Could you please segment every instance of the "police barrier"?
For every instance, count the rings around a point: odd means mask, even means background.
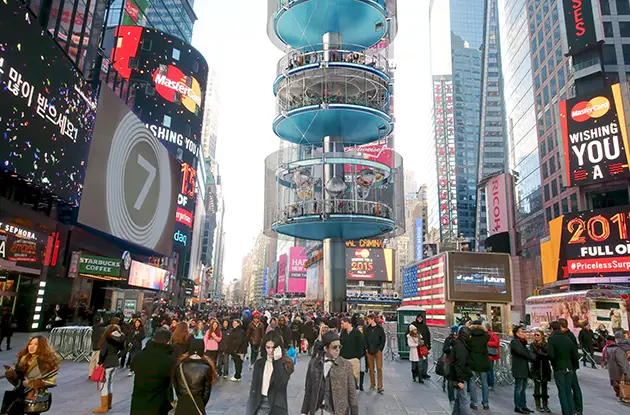
[[[68,326],[55,328],[50,333],[49,342],[63,360],[72,360],[76,362],[84,361],[89,362],[92,351],[91,337],[93,328],[84,326]]]

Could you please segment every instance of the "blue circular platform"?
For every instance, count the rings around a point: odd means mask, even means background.
[[[354,240],[372,238],[395,230],[395,224],[393,220],[385,218],[369,216],[351,215],[331,214],[327,220],[323,221],[319,215],[298,217],[292,219],[292,222],[287,224],[273,224],[272,229],[278,233],[288,236],[311,240],[323,240],[329,238],[333,238],[347,240]]]
[[[340,136],[344,138],[344,143],[350,145],[363,145],[387,136],[393,131],[392,117],[381,111],[363,106],[344,104],[329,104],[328,109],[321,109],[319,105],[315,105],[299,108],[288,112],[286,117],[281,115],[276,118],[273,123],[274,132],[282,139],[297,144],[320,144],[325,136]]]
[[[299,48],[322,43],[322,35],[329,32],[341,34],[344,43],[364,45],[366,49],[377,43],[387,35],[389,28],[387,18],[387,12],[383,6],[384,2],[377,0],[296,0],[288,4],[288,8],[279,8],[274,18],[274,30],[277,37],[283,42],[295,48]]]

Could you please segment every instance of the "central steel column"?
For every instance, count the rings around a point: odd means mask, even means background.
[[[324,292],[324,308],[327,312],[334,313],[343,313],[347,311],[346,290],[346,263],[345,252],[346,248],[345,241],[341,239],[333,239],[329,238],[323,240],[323,252]]]

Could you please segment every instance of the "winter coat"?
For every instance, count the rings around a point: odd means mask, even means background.
[[[291,347],[292,339],[292,332],[290,328],[287,324],[283,326],[278,325],[274,330],[280,335],[283,340],[283,349],[287,350]]]
[[[204,351],[219,351],[219,345],[222,340],[222,335],[220,329],[218,334],[212,332],[212,333],[208,330],[205,334],[203,338],[204,342]]]
[[[130,345],[129,349],[133,349],[134,351],[138,351],[142,349],[142,343],[145,337],[144,329],[141,326],[139,331],[134,329],[127,335],[127,341],[128,345]]]
[[[591,330],[582,329],[579,333],[578,337],[580,345],[581,345],[584,350],[585,351],[592,354],[594,351],[593,342],[594,332]]]
[[[363,337],[359,330],[354,327],[350,332],[342,331],[340,338],[342,348],[340,352],[340,356],[346,359],[351,359],[355,358],[359,359],[363,356],[365,348]]]
[[[237,327],[230,329],[230,334],[227,346],[227,352],[230,353],[242,354],[246,354],[248,345],[244,330],[241,325]]]
[[[488,343],[491,337],[484,329],[482,325],[473,325],[470,327],[471,333],[469,340],[470,350],[470,369],[474,372],[480,372],[482,373],[490,371],[490,367],[488,351]]]
[[[607,347],[607,366],[610,380],[617,382],[622,381],[624,378],[630,382],[630,363],[625,352],[616,344],[612,344]]]
[[[187,342],[183,343],[173,343],[171,344],[172,348],[172,356],[174,361],[177,361],[180,357],[189,352],[190,344],[188,340]]]
[[[309,343],[311,345],[312,345],[318,336],[318,334],[314,328],[313,321],[309,320],[303,325],[302,330],[304,337]]]
[[[555,330],[550,336],[548,340],[548,356],[554,371],[576,370],[579,366],[579,357],[577,347],[577,343],[574,336],[567,335],[560,330]]]
[[[358,408],[355,385],[355,380],[351,363],[340,357],[338,357],[332,364],[329,374],[332,393],[332,402],[334,410],[334,415],[358,415]],[[321,402],[319,401],[320,391],[324,386],[324,358],[320,356],[312,358],[309,363],[307,371],[304,398],[301,411],[302,414],[316,414]]]
[[[468,342],[461,337],[457,337],[452,343],[449,355],[449,360],[452,361],[448,376],[449,380],[465,383],[467,381],[472,378],[473,373],[472,372],[469,365],[470,349]]]
[[[535,355],[536,359],[535,361],[531,363],[531,374],[533,379],[540,382],[549,382],[552,378],[552,372],[547,350],[548,346],[546,341],[540,342],[542,343],[532,342],[529,346],[530,351]]]
[[[450,336],[445,339],[442,352],[447,355],[451,352],[452,345],[455,339],[451,336]]]
[[[410,334],[407,334],[407,344],[409,348],[409,361],[412,362],[416,362],[420,361],[418,350],[419,343],[418,342],[419,337],[415,335],[415,337]]]
[[[367,353],[371,355],[376,355],[378,351],[383,351],[386,343],[386,336],[383,328],[379,323],[374,326],[368,325],[364,327],[364,336]]]
[[[529,362],[534,362],[536,358],[534,354],[530,352],[525,344],[518,338],[514,338],[510,343],[510,349],[512,357],[512,374],[515,379],[527,379],[530,377],[529,372]]]
[[[210,367],[207,362],[195,354],[181,363],[185,380],[195,401],[200,409],[205,408],[209,400],[212,387],[212,379],[209,371]],[[173,379],[175,391],[178,397],[178,402],[175,414],[178,415],[198,414],[195,405],[187,391],[179,366],[175,368]]]
[[[120,353],[125,349],[125,337],[120,331],[114,330],[105,340],[105,342],[99,353],[99,359],[98,363],[106,368],[114,368],[119,366]]]
[[[264,327],[263,323],[259,321],[258,324],[251,322],[247,328],[246,335],[248,342],[254,345],[260,345],[263,337],[265,333],[264,332]]]
[[[284,358],[273,361],[273,369],[267,393],[267,397],[271,410],[270,415],[288,415],[288,409],[287,388],[290,376],[293,372],[293,360]],[[262,399],[262,387],[265,365],[267,358],[266,356],[257,360],[254,364],[252,379],[247,410],[246,415],[256,415]]]
[[[431,348],[431,336],[430,331],[424,320],[422,321],[424,322],[419,322],[418,323],[417,318],[412,324],[417,328],[419,333],[424,341],[426,347],[430,350]]]
[[[221,329],[221,340],[218,344],[218,351],[223,353],[227,352],[228,347],[228,343],[230,342],[231,329]]]
[[[158,344],[150,340],[144,349],[137,354],[131,363],[131,368],[135,375],[131,403],[131,408],[130,415],[167,415],[172,408],[170,401],[169,403],[168,393],[171,383],[171,377],[173,373],[174,363],[172,357],[172,349],[170,345]]]
[[[91,341],[92,341],[92,350],[94,351],[98,351],[99,349],[99,343],[101,338],[105,332],[108,326],[107,324],[102,323],[93,326]]]
[[[490,335],[490,339],[488,342],[488,347],[491,348],[496,348],[498,352],[497,356],[493,356],[489,355],[489,360],[492,361],[496,361],[500,360],[501,356],[501,346],[500,339],[497,334],[489,330],[488,333]]]

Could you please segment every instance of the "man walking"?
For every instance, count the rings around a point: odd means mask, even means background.
[[[377,392],[381,394],[384,392],[383,387],[383,375],[382,371],[383,359],[383,352],[386,342],[386,336],[383,327],[376,322],[376,316],[373,314],[369,314],[366,319],[367,325],[364,329],[364,336],[366,351],[367,362],[370,375],[370,389],[375,390],[375,366],[378,373],[378,387]]]
[[[475,319],[470,328],[471,332],[471,336],[469,340],[470,350],[470,368],[473,373],[473,380],[470,384],[471,409],[478,410],[478,392],[477,379],[480,379],[482,388],[482,398],[481,402],[485,411],[489,409],[489,393],[488,374],[490,370],[490,363],[488,349],[488,344],[490,337],[481,321]]]
[[[582,362],[584,367],[586,367],[588,361],[590,363],[593,369],[595,369],[595,361],[593,356],[594,352],[593,340],[594,334],[591,328],[589,323],[586,323],[584,327],[580,332],[578,336],[579,342],[582,348],[583,352]]]
[[[252,370],[255,362],[258,356],[261,341],[264,335],[264,326],[260,319],[260,312],[256,311],[253,314],[253,321],[247,326],[246,336],[249,343],[251,352],[250,357],[250,361],[249,370]]]
[[[412,323],[418,330],[419,334],[420,334],[425,345],[430,352],[431,349],[431,336],[430,331],[428,327],[424,321],[422,314],[418,314],[415,321]],[[420,375],[421,379],[430,379],[430,376],[428,374],[428,359],[421,359],[419,363],[420,363],[421,367],[421,371]]]
[[[571,389],[573,394],[574,402],[574,407],[577,415],[582,415],[583,411],[583,399],[582,394],[577,375],[577,371],[579,368],[579,350],[572,361],[574,372],[575,370],[575,375],[572,379],[571,385]],[[560,325],[561,329],[562,335],[569,338],[572,341],[578,351],[578,342],[573,332],[569,329],[568,320],[564,318],[559,318],[558,321]]]
[[[470,351],[470,347],[468,343],[470,336],[470,329],[463,325],[459,330],[457,337],[452,343],[449,355],[449,359],[450,363],[448,372],[449,388],[455,390],[455,400],[453,406],[452,415],[470,415],[471,411],[468,400],[467,387],[472,377],[472,372],[469,365]]]
[[[554,377],[558,392],[558,396],[562,410],[563,415],[582,414],[582,408],[577,408],[576,402],[582,403],[581,392],[578,385],[579,396],[574,396],[575,391],[572,387],[574,383],[577,383],[576,364],[579,358],[577,349],[577,345],[570,336],[564,334],[561,326],[558,321],[550,322],[550,327],[553,331],[548,340],[548,355],[554,371]]]
[[[358,415],[358,408],[352,364],[340,357],[341,343],[338,333],[330,331],[322,336],[322,340],[324,353],[311,359],[307,370],[304,399],[302,405],[301,414],[320,415]]]
[[[360,360],[364,353],[365,348],[362,334],[360,332],[357,328],[353,328],[350,318],[344,317],[341,321],[341,330],[342,328],[340,339],[342,347],[341,353],[341,357],[349,361],[352,365],[355,382],[358,386],[360,367]]]
[[[174,366],[172,355],[172,350],[169,344],[172,335],[168,329],[158,328],[155,333],[153,339],[149,341],[144,349],[135,356],[131,363],[131,369],[135,374],[131,403],[130,415],[167,415],[172,408],[169,398],[169,392]]]

